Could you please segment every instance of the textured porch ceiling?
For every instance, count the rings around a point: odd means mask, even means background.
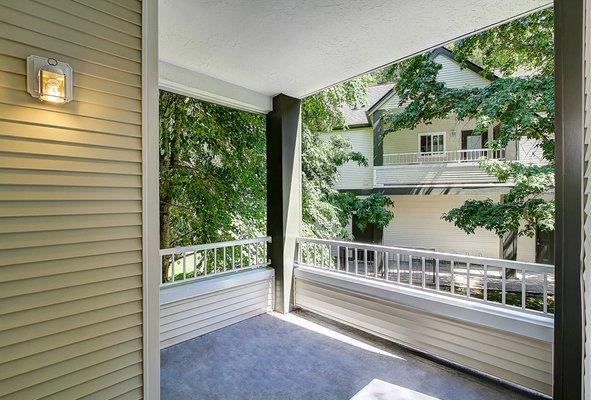
[[[354,1],[322,0],[215,0],[159,0],[159,44],[160,60],[170,67],[182,67],[185,74],[195,72],[202,82],[204,77],[232,84],[225,89],[246,89],[260,95],[271,96],[281,93],[296,97],[303,97],[333,84],[421,51],[426,50],[548,4],[549,0],[358,0]]]

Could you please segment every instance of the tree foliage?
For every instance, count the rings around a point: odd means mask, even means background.
[[[360,199],[349,193],[340,192],[334,188],[339,178],[338,167],[349,161],[365,166],[369,163],[361,153],[352,151],[350,142],[339,135],[322,136],[336,128],[346,128],[344,117],[341,110],[343,105],[351,106],[364,103],[366,87],[375,81],[369,76],[363,76],[354,80],[337,85],[304,99],[302,106],[302,173],[303,235],[324,238],[351,238],[345,229],[352,214],[357,214],[356,221],[361,221],[363,230],[368,223],[374,223],[380,227],[386,226],[393,216],[391,209],[392,203],[390,199],[380,194],[374,194],[366,198]]]
[[[520,234],[532,236],[537,228],[547,231],[554,229],[553,201],[543,201],[542,196],[554,187],[554,95],[553,10],[547,9],[462,40],[453,46],[455,57],[462,65],[474,60],[484,67],[482,74],[493,81],[485,88],[451,88],[436,79],[441,66],[427,53],[403,62],[391,69],[390,73],[394,78],[401,105],[406,106],[402,112],[391,113],[385,118],[387,135],[403,129],[413,129],[419,124],[454,116],[461,121],[472,120],[476,122],[475,133],[485,134],[490,126],[498,125],[500,137],[487,143],[491,148],[500,148],[523,137],[537,140],[549,165],[544,166],[524,165],[517,161],[502,163],[490,160],[481,160],[481,165],[487,172],[503,182],[511,181],[515,183],[501,202],[471,200],[447,213],[443,217],[468,233],[473,233],[476,228],[482,227],[500,235],[514,230]]]

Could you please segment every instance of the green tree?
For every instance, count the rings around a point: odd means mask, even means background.
[[[375,81],[371,76],[367,75],[335,86],[304,99],[302,106],[302,173],[303,235],[308,236],[326,238],[351,238],[345,228],[351,215],[356,214],[359,227],[363,230],[368,223],[373,223],[383,229],[393,217],[392,202],[389,198],[377,193],[361,200],[349,193],[340,192],[334,188],[339,178],[338,167],[350,161],[365,166],[369,163],[361,153],[352,151],[350,142],[338,135],[331,135],[330,138],[323,137],[323,133],[327,133],[336,128],[347,128],[341,109],[344,104],[351,106],[365,102],[366,87]]]
[[[547,9],[459,41],[451,47],[461,65],[473,60],[484,68],[482,74],[493,81],[485,88],[450,88],[436,79],[440,67],[427,53],[401,63],[391,69],[388,74],[394,80],[404,111],[387,115],[386,135],[405,129],[413,129],[419,124],[454,116],[460,120],[474,120],[476,124],[475,133],[484,134],[491,125],[499,125],[499,137],[487,144],[492,148],[502,148],[510,142],[524,137],[537,140],[548,163],[544,166],[524,165],[517,161],[505,163],[483,159],[480,164],[488,173],[495,176],[502,182],[511,181],[515,184],[501,202],[471,200],[445,214],[443,218],[470,234],[479,226],[501,235],[510,232],[517,232],[521,235],[532,236],[537,228],[548,232],[554,228],[554,201],[544,201],[542,196],[554,187],[554,77],[553,10]]]

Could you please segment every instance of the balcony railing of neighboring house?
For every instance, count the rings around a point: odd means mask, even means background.
[[[160,249],[160,267],[168,265],[168,275],[162,279],[161,286],[167,286],[182,282],[192,281],[203,278],[220,275],[235,271],[258,268],[270,265],[267,253],[267,244],[271,241],[271,237],[259,237],[255,238],[180,247]]]
[[[494,159],[501,160],[505,160],[505,149],[472,149],[468,150],[459,150],[439,152],[422,152],[408,153],[384,154],[383,159],[383,165],[401,165],[416,164],[439,163],[452,163],[475,162],[482,158]]]
[[[414,249],[308,238],[299,238],[296,265],[315,268],[384,282],[395,286],[400,285],[412,288],[483,303],[495,307],[499,307],[551,317],[554,311],[554,266],[550,265],[470,256]]]

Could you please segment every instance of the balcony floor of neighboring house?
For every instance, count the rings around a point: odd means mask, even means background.
[[[266,399],[339,400],[356,399],[468,400],[475,399],[514,400],[534,398],[492,381],[431,361],[392,343],[339,324],[333,323],[309,313],[301,311],[286,315],[263,314],[161,350],[161,392],[163,400],[182,399]]]

